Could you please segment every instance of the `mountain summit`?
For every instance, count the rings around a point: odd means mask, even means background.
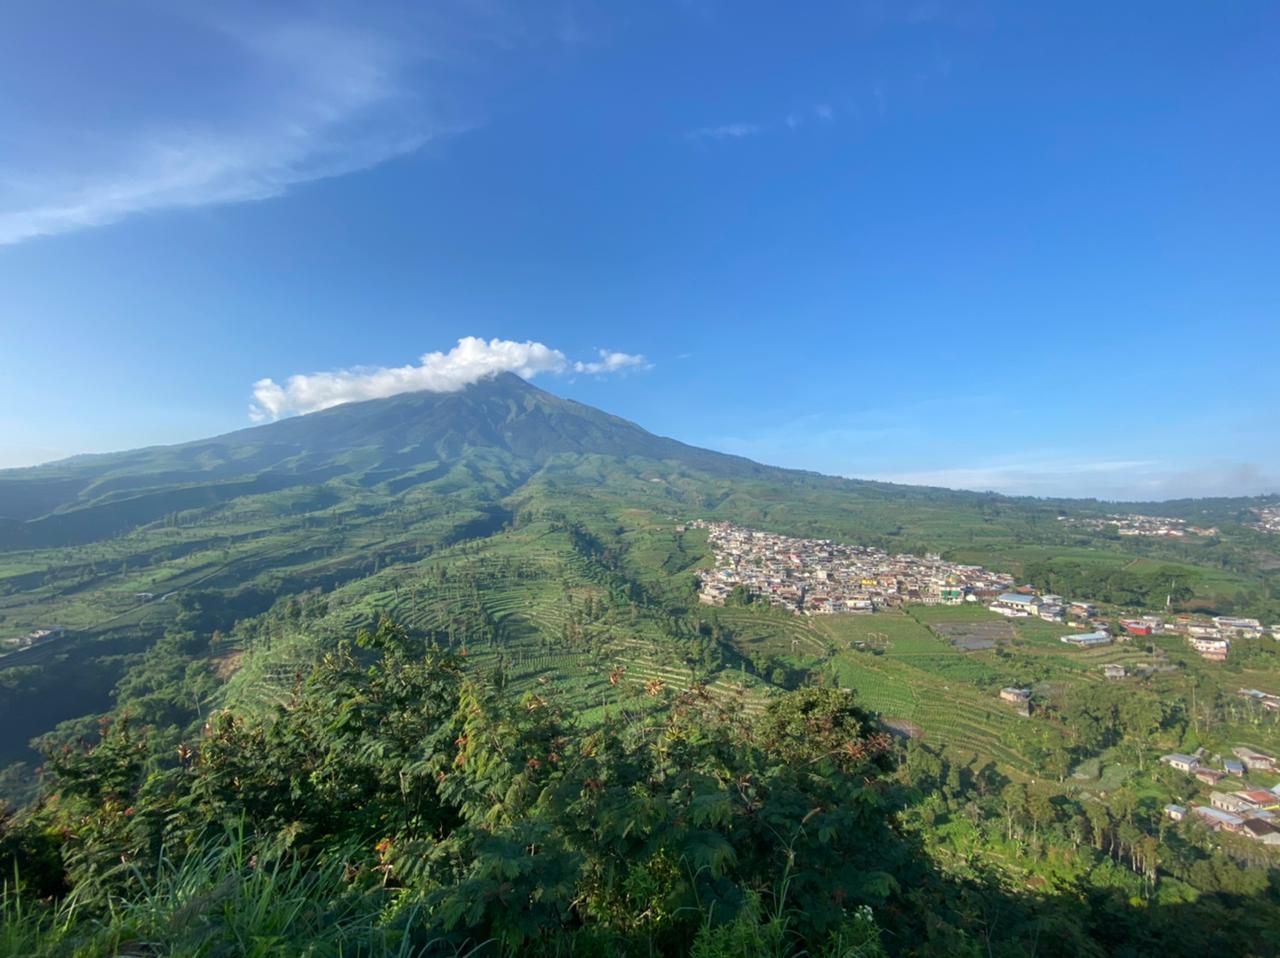
[[[652,434],[634,423],[534,387],[513,374],[503,372],[453,393],[417,392],[339,406],[198,441],[111,454],[79,456],[44,466],[0,472],[0,547],[31,547],[89,541],[157,520],[174,511],[211,506],[240,496],[343,480],[397,494],[417,484],[440,478],[457,464],[479,458],[506,475],[496,491],[506,493],[558,457],[599,456],[673,463],[719,477],[753,477],[784,472]]]

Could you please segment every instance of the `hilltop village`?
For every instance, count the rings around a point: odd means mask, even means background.
[[[727,523],[698,520],[691,525],[708,530],[709,540],[715,552],[715,568],[703,577],[700,599],[706,604],[722,604],[737,586],[788,610],[813,614],[875,611],[911,603],[935,604],[961,604],[969,597],[994,599],[1014,586],[1014,577],[975,566],[943,561],[939,556],[891,555],[879,549],[846,545],[823,539],[801,539],[743,528]]]
[[[1180,634],[1204,660],[1225,662],[1233,640],[1280,637],[1280,624],[1269,629],[1256,619],[1225,616],[1209,617],[1180,614],[1134,614],[1126,616],[1100,610],[1091,602],[1075,601],[1017,586],[1013,576],[979,567],[946,561],[937,555],[893,555],[874,548],[846,545],[823,539],[797,538],[740,527],[729,523],[696,520],[691,527],[706,529],[714,554],[714,565],[701,579],[700,602],[722,606],[736,588],[787,610],[801,614],[868,613],[910,604],[951,605],[982,602],[991,611],[1009,618],[1033,618],[1065,625],[1074,630],[1061,636],[1063,644],[1083,648],[1160,634]]]

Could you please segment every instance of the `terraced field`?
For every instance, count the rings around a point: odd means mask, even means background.
[[[611,573],[572,548],[563,532],[554,532],[545,522],[453,548],[413,564],[392,567],[335,591],[327,618],[313,627],[314,632],[346,635],[386,614],[412,630],[430,634],[466,653],[469,670],[486,679],[499,674],[516,695],[532,690],[554,695],[582,721],[594,722],[621,711],[640,712],[657,707],[668,693],[681,693],[698,683],[710,702],[731,711],[757,715],[774,691],[766,683],[734,667],[711,674],[686,662],[671,635],[673,624],[656,611],[616,600],[605,587]],[[316,654],[314,643],[280,642],[249,663],[256,702],[280,702],[286,699],[300,670]],[[680,619],[674,623],[677,637],[692,638],[694,624]],[[241,695],[249,682],[239,681]]]

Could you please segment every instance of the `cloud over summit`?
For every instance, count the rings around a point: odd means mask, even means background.
[[[309,413],[350,402],[381,398],[413,391],[453,392],[501,372],[511,372],[527,380],[544,373],[557,374],[570,370],[581,373],[604,374],[651,366],[643,356],[601,349],[599,361],[570,363],[563,352],[539,342],[464,337],[448,352],[434,351],[423,355],[418,363],[397,367],[360,367],[290,376],[282,385],[267,377],[254,383],[249,415],[257,423],[289,415]]]

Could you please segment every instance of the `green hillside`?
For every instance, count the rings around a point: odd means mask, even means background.
[[[597,643],[593,668],[612,657],[642,675],[640,660],[680,657],[669,648],[698,634],[698,612],[690,608],[692,573],[707,556],[693,535],[675,537],[673,525],[696,517],[721,518],[762,529],[835,538],[900,552],[937,551],[1051,585],[1067,581],[1077,597],[1163,596],[1172,576],[1189,592],[1183,606],[1280,618],[1277,590],[1280,554],[1260,533],[1223,524],[1222,536],[1205,543],[1144,542],[1076,532],[1057,518],[1069,509],[1084,516],[1102,511],[1097,503],[1077,505],[848,480],[772,468],[648,434],[634,423],[558,398],[506,373],[453,394],[416,393],[349,405],[188,444],[72,459],[38,468],[0,472],[0,650],[0,706],[10,718],[0,730],[0,760],[31,758],[26,741],[59,723],[108,707],[112,688],[167,629],[177,626],[230,634],[294,595],[335,609],[317,623],[330,633],[388,611],[422,626],[448,619],[451,600],[430,584],[441,568],[469,580],[497,631],[493,646],[523,663],[520,682],[537,671],[526,644],[547,654],[564,636],[563,597],[587,588],[641,602],[625,639],[616,623]],[[69,630],[54,643],[21,650],[13,643],[28,631],[53,625]],[[300,644],[317,653],[323,644],[310,634]],[[720,642],[716,669],[732,669]],[[1242,504],[1203,508],[1240,512]]]
[[[1256,842],[1166,824],[1163,804],[1206,800],[1207,789],[1156,761],[1164,751],[1202,749],[1207,760],[1243,745],[1280,754],[1280,721],[1236,690],[1280,690],[1280,657],[1270,639],[1240,644],[1224,664],[1203,663],[1176,635],[1082,651],[1060,644],[1061,625],[1003,619],[976,604],[809,617],[758,603],[710,607],[697,602],[699,577],[713,562],[701,518],[979,564],[1101,605],[1112,616],[1176,599],[1178,609],[1280,618],[1277,542],[1248,527],[1249,501],[1178,503],[1168,513],[1216,524],[1216,535],[1178,541],[1121,536],[1085,521],[1138,507],[1023,499],[821,477],[691,447],[502,375],[452,394],[419,393],[339,407],[202,441],[0,472],[0,789],[26,810],[0,822],[0,861],[32,872],[4,901],[0,952],[46,955],[120,953],[136,939],[183,942],[174,954],[234,953],[251,936],[269,953],[344,954],[696,954],[1202,954],[1211,946],[1264,955],[1277,932],[1273,850]],[[998,699],[1010,684],[1033,690],[1029,717]],[[977,632],[993,641],[969,651],[951,639]],[[218,902],[196,922],[183,901]],[[54,625],[65,630],[28,645],[21,637]],[[1103,665],[1124,665],[1123,681],[1103,679]],[[1249,784],[1270,788],[1280,775],[1256,773]]]

